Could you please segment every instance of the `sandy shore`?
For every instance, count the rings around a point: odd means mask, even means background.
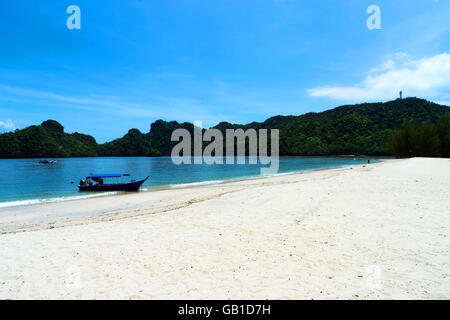
[[[159,191],[1,209],[0,224],[0,299],[32,298],[83,299],[101,298],[235,299],[381,299],[450,299],[450,160],[415,158],[368,165],[230,183],[213,186]]]

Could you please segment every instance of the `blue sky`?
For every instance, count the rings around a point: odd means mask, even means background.
[[[386,101],[396,98],[400,89],[407,96],[416,96],[450,105],[450,1],[439,0],[336,0],[272,1],[258,0],[151,1],[147,0],[107,1],[44,0],[36,1],[0,1],[0,131],[11,130],[53,119],[64,125],[67,132],[77,131],[93,135],[100,142],[120,137],[133,127],[147,133],[150,123],[158,119],[184,121],[201,120],[205,128],[223,121],[245,123],[264,120],[270,116],[322,111],[338,105],[368,101]],[[66,8],[73,3],[81,8],[81,30],[68,30]],[[366,25],[368,5],[377,4],[381,10],[381,30],[369,30]]]

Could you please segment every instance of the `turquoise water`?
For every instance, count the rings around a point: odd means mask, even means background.
[[[97,158],[79,158],[45,159],[58,161],[54,164],[38,164],[38,159],[0,159],[0,207],[46,201],[56,201],[73,198],[94,196],[99,194],[78,192],[77,186],[80,179],[91,173],[97,174],[108,173],[130,173],[133,179],[138,180],[150,176],[143,186],[143,190],[149,190],[159,187],[182,187],[188,185],[214,184],[234,179],[255,178],[260,177],[260,165],[205,165],[174,165],[169,157],[150,158],[146,157],[102,157]],[[280,157],[279,174],[283,174],[301,171],[306,171],[367,163],[367,158],[359,158],[355,160],[349,157]]]

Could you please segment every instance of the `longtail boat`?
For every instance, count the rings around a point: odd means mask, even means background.
[[[126,176],[131,176],[128,174],[91,174],[84,179],[86,180],[81,180],[78,187],[80,191],[138,191],[141,186],[149,177],[149,176],[142,180],[137,181],[133,180],[129,182],[109,183],[104,183],[104,179],[109,178],[118,178]]]

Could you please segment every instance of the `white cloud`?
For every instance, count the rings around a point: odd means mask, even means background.
[[[0,92],[3,91],[17,96],[24,97],[29,97],[37,99],[46,100],[50,100],[68,103],[88,105],[104,106],[109,107],[113,104],[106,99],[109,97],[89,98],[79,98],[57,94],[50,92],[38,90],[28,89],[8,86],[0,84]]]
[[[308,94],[313,97],[325,97],[337,100],[342,100],[363,101],[389,99],[396,97],[399,91],[403,90],[403,96],[415,96],[425,98],[434,98],[441,99],[448,95],[450,91],[450,54],[446,53],[441,54],[417,60],[410,59],[408,55],[403,53],[398,53],[379,66],[372,69],[362,82],[352,86],[327,86],[312,88],[307,90]]]
[[[11,131],[16,129],[16,127],[14,123],[9,119],[8,119],[4,121],[0,121],[0,128],[4,130],[1,131]]]
[[[163,96],[158,96],[141,103],[135,103],[126,101],[122,98],[114,96],[105,96],[91,95],[86,98],[80,98],[72,96],[58,94],[51,92],[4,85],[0,83],[0,100],[22,103],[36,104],[40,104],[48,106],[57,106],[63,108],[71,108],[79,110],[85,110],[101,112],[110,114],[113,113],[122,117],[132,117],[161,118],[169,120],[188,121],[202,120],[205,126],[210,126],[215,125],[226,116],[214,111],[215,107],[197,99],[185,98],[178,98]],[[2,131],[2,124],[8,122],[0,122],[0,131]],[[185,110],[189,110],[188,114]]]
[[[373,73],[377,73],[386,71],[394,69],[395,65],[395,64],[394,60],[390,59],[388,60],[379,66],[376,67],[370,70],[372,71],[369,72]]]

